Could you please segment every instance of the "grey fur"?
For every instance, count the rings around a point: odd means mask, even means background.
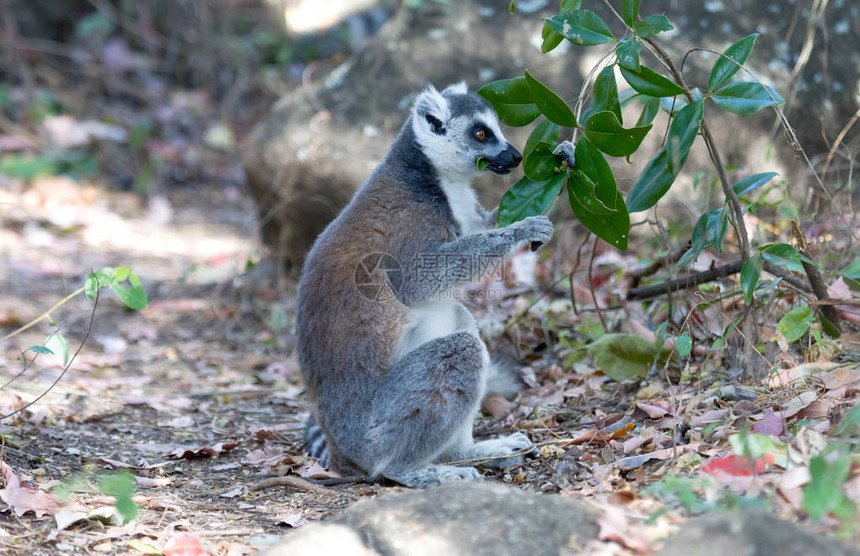
[[[544,217],[532,217],[500,229],[486,229],[494,215],[480,207],[469,184],[479,157],[488,158],[494,171],[505,172],[520,162],[520,155],[503,137],[496,118],[481,98],[467,94],[463,83],[439,92],[430,87],[418,96],[412,113],[382,164],[375,170],[341,214],[321,234],[307,258],[300,283],[297,313],[298,354],[305,385],[315,407],[305,435],[310,453],[342,472],[366,474],[369,478],[385,477],[409,486],[425,486],[450,480],[479,479],[476,469],[443,464],[452,461],[496,457],[498,466],[522,462],[522,456],[503,458],[532,444],[522,433],[477,443],[472,440],[472,425],[487,384],[490,359],[471,313],[450,295],[455,288],[481,277],[486,271],[476,260],[497,260],[532,242],[546,243],[552,236],[552,223]],[[397,265],[356,271],[363,260],[377,260],[382,252]],[[369,290],[357,287],[356,278],[376,277]],[[486,126],[486,141],[476,139],[475,126]]]

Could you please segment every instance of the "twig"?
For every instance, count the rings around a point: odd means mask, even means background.
[[[249,492],[254,492],[281,486],[289,486],[305,490],[319,494],[330,494],[331,491],[321,486],[316,485],[305,479],[292,475],[272,478],[260,481],[249,487]]]
[[[691,241],[688,241],[686,245],[674,252],[658,258],[646,267],[629,272],[631,280],[631,287],[637,287],[641,279],[655,273],[664,267],[676,263],[691,246]]]
[[[852,299],[845,299],[825,298],[811,301],[809,305],[832,306],[838,306],[842,305],[849,306],[860,306],[860,299],[850,298]]]
[[[664,282],[657,284],[635,288],[631,288],[628,292],[626,297],[628,301],[647,299],[677,291],[687,289],[706,282],[712,281],[718,278],[724,278],[740,271],[744,262],[739,260],[720,267],[715,267],[708,270]]]
[[[825,176],[828,172],[831,162],[836,150],[842,142],[849,131],[860,118],[860,108],[855,113],[842,129],[837,136],[827,155],[821,174]]]
[[[808,244],[804,235],[800,229],[796,221],[792,219],[791,224],[792,233],[797,241],[799,249],[798,250],[802,256],[801,263],[807,276],[813,292],[818,300],[828,298],[827,286],[817,266],[812,260]],[[822,305],[820,309],[823,316],[841,333],[840,320],[838,313],[834,307],[830,305]]]
[[[737,260],[720,267],[716,267],[690,275],[652,285],[629,289],[626,298],[629,301],[648,299],[673,292],[690,288],[720,278],[724,278],[739,272],[743,265],[743,261]],[[763,270],[780,278],[800,291],[809,292],[809,288],[806,283],[793,276],[788,272],[767,262],[763,262]]]
[[[23,332],[45,319],[50,317],[50,313],[84,291],[86,289],[82,287],[67,296],[55,304],[41,315],[28,323],[8,334],[0,338],[0,342],[7,340]],[[98,293],[96,298],[98,300]]]

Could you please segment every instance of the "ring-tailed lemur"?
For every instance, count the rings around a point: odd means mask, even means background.
[[[297,317],[298,354],[304,383],[315,407],[306,432],[310,453],[343,472],[364,474],[371,479],[385,477],[408,486],[422,486],[452,480],[480,478],[475,468],[446,465],[437,462],[503,456],[533,446],[524,433],[475,443],[471,427],[485,391],[490,364],[488,354],[471,313],[451,295],[454,289],[486,275],[488,259],[496,261],[530,243],[541,244],[550,240],[554,226],[545,216],[530,217],[502,229],[489,229],[495,216],[481,207],[470,184],[480,158],[487,160],[490,171],[504,175],[521,162],[521,154],[504,139],[496,116],[487,103],[460,83],[439,92],[431,86],[418,95],[411,113],[382,164],[370,176],[343,211],[318,238],[306,260],[299,286]],[[523,461],[520,456],[501,461],[507,465]]]

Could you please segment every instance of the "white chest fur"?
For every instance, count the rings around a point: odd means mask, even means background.
[[[455,181],[442,179],[440,185],[447,198],[454,219],[459,226],[463,236],[474,234],[483,229],[483,217],[479,210],[479,204],[475,192],[467,181]]]

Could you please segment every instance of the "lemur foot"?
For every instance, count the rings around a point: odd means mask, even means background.
[[[477,442],[472,449],[475,458],[495,458],[535,447],[530,439],[523,433],[518,432],[508,436],[495,439]],[[501,459],[494,459],[482,464],[484,467],[501,468],[506,468],[524,463],[525,459],[525,454],[520,454]]]
[[[477,481],[482,480],[482,476],[475,468],[469,467],[459,467],[447,465],[429,465],[425,467],[405,472],[385,475],[385,477],[408,487],[421,487],[432,486],[447,482],[455,481],[472,480]]]

